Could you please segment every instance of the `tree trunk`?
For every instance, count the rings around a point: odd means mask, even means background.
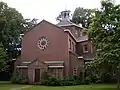
[[[117,86],[117,90],[120,90],[120,79],[118,77]]]
[[[120,90],[120,71],[118,69],[117,81],[117,90]]]

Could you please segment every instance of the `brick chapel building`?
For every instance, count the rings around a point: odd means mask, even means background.
[[[39,82],[43,73],[43,72],[47,72],[51,75],[58,77],[69,76],[78,75],[81,73],[79,72],[84,72],[84,64],[86,60],[90,60],[92,56],[93,52],[92,44],[91,42],[86,35],[83,35],[82,32],[83,28],[78,25],[77,25],[72,22],[71,22],[69,17],[70,11],[64,11],[60,13],[61,18],[60,22],[56,25],[53,24],[45,20],[43,20],[35,26],[26,32],[24,33],[24,37],[23,37],[21,53],[20,57],[16,60],[15,67],[16,67],[15,70],[18,69],[22,75],[27,76],[29,80],[30,83]]]

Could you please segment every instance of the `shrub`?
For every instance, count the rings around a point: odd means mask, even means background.
[[[84,80],[83,84],[90,84],[91,82],[91,78],[90,77],[86,77]]]
[[[72,80],[69,79],[71,78],[65,77],[60,80],[60,85],[63,86],[68,86],[73,85]]]
[[[60,84],[60,83],[59,79],[56,78],[52,76],[50,78],[49,76],[48,82],[49,80],[49,85],[52,86],[59,86]]]
[[[80,78],[77,76],[69,77],[57,78],[53,76],[48,75],[46,72],[43,74],[45,76],[42,76],[41,84],[43,85],[52,86],[65,86],[78,85],[85,84],[85,83],[78,79]]]
[[[14,84],[27,84],[28,82],[28,81],[27,77],[21,76],[23,75],[15,74],[14,74],[11,79],[11,82]]]
[[[46,72],[43,72],[41,78],[43,79],[47,79],[51,76]]]
[[[116,83],[117,82],[115,77],[113,73],[114,72],[110,70],[112,69],[101,68],[103,69],[98,68],[97,64],[99,64],[95,61],[97,60],[92,60],[94,61],[87,62],[85,65],[85,76],[88,78],[89,77],[91,83]]]
[[[42,85],[55,86],[59,86],[60,84],[60,80],[58,78],[51,76],[46,72],[45,71],[42,75],[41,85],[42,83]]]
[[[50,77],[47,77],[47,79],[42,79],[41,82],[42,85],[55,86],[60,86],[60,82],[59,79],[56,78],[52,76],[48,76]]]

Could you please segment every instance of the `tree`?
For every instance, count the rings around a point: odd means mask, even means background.
[[[37,24],[38,19],[34,18],[32,20],[30,19],[25,19],[25,25],[26,29],[29,29]]]
[[[7,56],[8,54],[9,59],[12,59],[13,52],[12,52],[14,49],[14,47],[18,40],[18,38],[21,32],[22,33],[23,33],[25,29],[24,25],[25,21],[23,17],[18,11],[13,8],[9,7],[8,6],[6,3],[2,2],[0,2],[0,18],[1,16],[0,21],[0,43],[1,41],[3,45],[5,50],[7,51]]]
[[[20,34],[24,34],[22,33],[24,32],[29,28],[37,24],[37,19],[35,19],[35,18],[31,20],[29,19],[24,19],[21,13],[20,13],[14,8],[8,7],[8,5],[6,3],[2,2],[0,2],[0,43],[1,41],[3,45],[5,50],[6,50],[7,54],[9,58],[9,59],[16,58],[17,55],[19,55],[19,50],[17,48],[19,44],[20,47],[21,41],[20,39],[19,41]]]
[[[12,59],[18,57],[16,56],[20,55],[21,49],[20,51],[21,46],[21,43],[20,34],[22,34],[32,26],[36,25],[37,23],[37,19],[30,20],[30,19],[28,20],[27,18],[27,20],[23,18],[22,14],[20,13],[14,8],[9,7],[6,3],[2,2],[0,2],[0,75],[2,80],[7,79],[9,79],[9,77],[10,77],[13,70],[12,69],[10,66],[12,63],[13,65],[13,63]],[[3,79],[3,76],[5,78]],[[6,68],[9,67],[11,68]]]
[[[94,45],[96,50],[96,63],[99,64],[99,68],[104,68],[104,70],[108,70],[108,68],[110,73],[111,71],[111,74],[114,74],[119,77],[117,77],[118,83],[118,90],[119,88],[120,72],[120,5],[116,5],[110,0],[105,0],[101,2],[101,9],[95,11],[95,15],[90,26],[90,31],[89,29],[88,34]]]
[[[7,56],[3,46],[1,42],[0,45],[0,72],[6,70],[6,69],[8,66],[7,65],[8,59],[6,58]]]
[[[73,14],[72,21],[77,24],[82,24],[82,27],[87,28],[88,28],[90,23],[91,23],[91,21],[93,10],[91,9],[86,9],[79,7],[77,8],[76,8]]]

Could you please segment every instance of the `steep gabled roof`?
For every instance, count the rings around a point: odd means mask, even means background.
[[[69,20],[65,19],[67,20],[63,20],[61,21],[56,25],[60,26],[65,25],[74,25],[74,23]]]
[[[63,26],[75,26],[80,28],[84,28],[82,27],[81,27],[78,25],[72,22],[68,19],[60,21],[58,24],[55,25],[62,27]]]
[[[62,27],[58,26],[47,21],[43,19],[43,20],[34,26],[29,29],[25,32],[23,33],[26,34],[27,33],[39,25],[43,22],[45,22],[54,26],[63,30],[64,30]]]
[[[24,33],[25,34],[34,29],[34,28],[41,24],[42,22],[45,22],[49,24],[50,24],[56,27],[59,28],[65,32],[67,31],[75,39],[76,42],[82,42],[82,41],[85,41],[88,40],[88,37],[87,36],[81,36],[82,37],[76,38],[74,37],[74,35],[70,32],[70,30],[62,28],[61,26],[53,24],[45,20],[43,20],[36,25],[31,28]],[[71,23],[71,25],[77,25],[71,22],[68,22]],[[69,25],[70,25],[70,24]]]

